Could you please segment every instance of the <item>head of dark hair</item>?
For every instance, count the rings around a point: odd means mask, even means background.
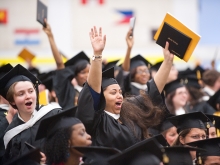
[[[137,132],[135,126],[136,124],[142,131],[142,137],[147,138],[149,137],[148,131],[147,131],[149,127],[153,127],[158,125],[163,117],[163,111],[158,107],[153,105],[153,104],[150,98],[146,94],[143,90],[139,96],[132,97],[128,97],[124,99],[124,100],[120,114],[120,117],[121,121],[130,127],[136,137],[140,140],[140,138],[137,134]]]
[[[180,132],[176,140],[173,144],[173,146],[183,146],[183,145],[180,141],[180,137],[185,138],[187,135],[191,130],[190,128],[188,129],[186,129]]]
[[[88,64],[89,66],[89,63],[88,62],[84,60],[84,61],[79,62],[81,63],[76,64],[75,69],[75,75],[76,75],[87,67]]]
[[[202,76],[202,80],[204,84],[212,87],[212,85],[213,87],[216,81],[220,76],[220,73],[218,71],[214,70],[208,70],[204,72]]]
[[[173,97],[175,96],[176,90],[171,92],[166,96],[166,103],[168,110],[169,108],[170,113],[175,115],[175,109],[173,101]]]
[[[72,131],[72,127],[67,127],[69,128],[64,128],[59,130],[50,138],[46,138],[45,143],[44,149],[46,157],[47,157],[47,163],[50,164],[58,164],[62,162],[66,162],[68,158],[69,154],[69,144],[68,140],[70,139]]]
[[[189,99],[190,105],[195,106],[193,105],[197,104],[204,95],[204,94],[201,90],[191,86],[186,86],[186,87],[188,91],[190,96],[190,101]]]

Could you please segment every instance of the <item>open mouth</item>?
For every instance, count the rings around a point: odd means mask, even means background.
[[[122,103],[121,101],[117,102],[114,104],[118,107],[121,107]]]
[[[31,106],[32,104],[32,102],[28,102],[24,104],[27,106]]]

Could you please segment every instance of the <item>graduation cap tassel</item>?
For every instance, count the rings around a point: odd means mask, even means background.
[[[198,156],[197,164],[200,165],[202,165],[202,161],[201,156]]]
[[[210,125],[208,121],[206,126],[207,128],[207,136],[206,134],[207,137],[205,138],[209,139],[209,131]]]
[[[163,163],[164,165],[168,165],[169,161],[169,159],[167,155],[166,154],[164,149],[161,149],[161,150],[163,154]]]

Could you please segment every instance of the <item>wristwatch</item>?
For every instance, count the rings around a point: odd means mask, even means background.
[[[93,55],[92,60],[98,59],[101,59],[102,57],[102,55],[98,55],[100,56],[94,56]]]

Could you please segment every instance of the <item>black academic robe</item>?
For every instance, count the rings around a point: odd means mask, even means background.
[[[64,110],[67,109],[71,108],[75,106],[75,96],[76,92],[74,87],[71,83],[72,78],[73,80],[74,74],[71,68],[72,67],[67,67],[67,68],[59,70],[56,70],[53,76],[53,88],[55,92],[58,99],[59,104]]]
[[[131,77],[130,72],[128,75],[124,76],[124,81],[122,91],[123,89],[123,95],[126,96],[136,96],[140,95],[140,93],[141,89],[138,88],[131,84]]]
[[[8,144],[2,161],[4,161],[1,163],[4,163],[19,156],[23,155],[28,152],[30,151],[26,145],[25,146],[25,141],[34,146],[38,148],[43,152],[43,148],[45,139],[35,140],[36,135],[41,121],[46,118],[54,115],[62,111],[60,110],[62,109],[56,108],[49,112],[40,119],[31,127],[23,131],[16,135],[10,140]],[[17,113],[14,117],[12,122],[6,130],[5,132],[6,132],[22,124],[24,124],[24,122],[18,118],[18,117]],[[41,110],[40,108],[39,112]]]
[[[6,116],[7,110],[0,108],[0,163],[1,161],[1,160],[4,154],[5,150],[3,138],[4,137],[4,133],[7,128],[9,124],[6,118]]]
[[[187,105],[183,108],[186,110],[186,113],[196,112],[200,112],[198,111],[205,113],[205,114],[209,114],[211,115],[215,113],[216,112],[215,109],[212,108],[207,102],[203,101],[200,102],[193,106]]]
[[[90,92],[90,88],[86,82],[84,87],[80,93],[78,101],[78,108],[76,113],[76,117],[80,119],[86,127],[86,131],[91,135],[92,139],[92,143],[94,146],[98,146],[113,147],[120,150],[123,150],[133,145],[143,139],[142,129],[134,123],[136,131],[135,135],[130,127],[124,123],[122,124],[108,114],[104,112],[105,106],[105,99],[102,91],[100,101],[99,110],[95,110],[93,104],[93,98]],[[160,94],[153,80],[148,83],[148,93],[151,98],[153,98],[153,103],[159,106],[164,105]],[[138,135],[139,137],[135,136]]]

